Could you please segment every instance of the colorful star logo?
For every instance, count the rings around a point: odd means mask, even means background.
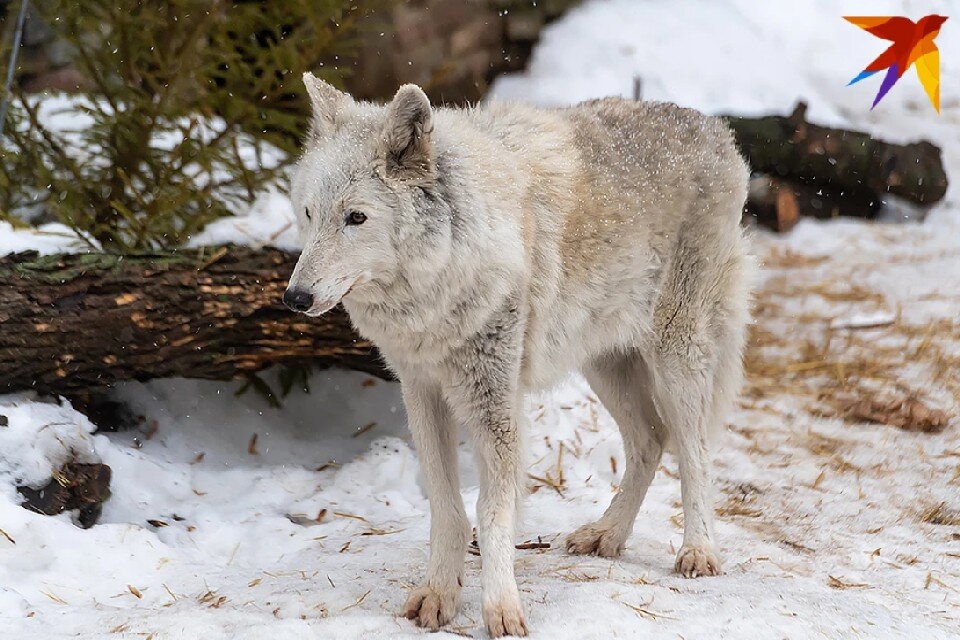
[[[936,15],[929,15],[916,22],[904,17],[844,17],[851,23],[882,39],[892,41],[892,45],[847,84],[852,85],[883,70],[887,70],[879,91],[871,107],[871,111],[911,66],[915,66],[920,80],[936,111],[940,112],[939,52],[934,41],[947,17]]]

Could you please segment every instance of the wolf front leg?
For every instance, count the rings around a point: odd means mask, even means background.
[[[478,336],[459,349],[450,362],[450,384],[445,389],[455,414],[469,427],[472,434],[480,471],[480,492],[477,510],[477,527],[482,566],[482,611],[486,627],[492,638],[506,635],[525,636],[527,632],[514,572],[514,531],[521,487],[522,451],[521,442],[522,396],[519,386],[522,323],[515,305],[511,305],[493,319]]]
[[[464,560],[470,529],[460,492],[456,448],[457,426],[438,385],[412,374],[401,375],[403,396],[428,495],[431,513],[430,532],[430,556],[424,584],[411,592],[404,606],[403,615],[415,621],[421,626],[435,630],[448,623],[456,616],[463,579]]]

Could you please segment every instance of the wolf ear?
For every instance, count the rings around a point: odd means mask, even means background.
[[[352,97],[345,93],[340,91],[330,84],[316,77],[310,72],[304,72],[303,81],[310,99],[313,113],[310,123],[310,138],[320,140],[334,133],[342,120],[344,110],[354,103]]]
[[[420,87],[412,84],[407,84],[400,87],[392,101],[387,108],[387,116],[382,137],[382,151],[387,175],[401,180],[428,181],[433,178],[434,168],[431,146],[431,134],[433,129],[432,110],[428,99]]]

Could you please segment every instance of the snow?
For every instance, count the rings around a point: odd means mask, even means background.
[[[236,215],[218,219],[208,224],[187,243],[189,247],[196,247],[231,243],[256,247],[274,247],[291,251],[299,250],[296,223],[290,199],[274,187],[260,194],[247,210]],[[0,220],[0,256],[21,251],[33,250],[43,254],[83,252],[99,246],[96,240],[89,238],[85,239],[66,225],[59,223],[47,223],[35,226],[15,227],[8,222]]]
[[[48,223],[33,227],[14,227],[11,223],[0,220],[0,255],[30,250],[37,251],[41,254],[50,254],[64,252],[78,252],[89,246],[76,232],[65,225],[58,223]]]
[[[214,220],[190,239],[187,246],[196,247],[231,243],[256,247],[269,246],[287,250],[299,250],[296,222],[289,198],[274,188],[260,194],[247,210],[235,215]],[[96,240],[83,238],[75,231],[62,223],[46,223],[38,226],[16,227],[0,219],[0,256],[15,252],[34,250],[42,254],[82,252],[98,246]]]
[[[189,246],[211,244],[236,243],[253,246],[273,246],[283,249],[296,249],[296,233],[289,201],[275,186],[257,193],[254,202],[238,215],[215,221],[191,239]],[[38,120],[63,143],[63,151],[67,156],[84,164],[91,159],[100,164],[106,161],[91,153],[90,140],[83,134],[95,122],[90,112],[94,110],[110,113],[111,107],[103,102],[96,104],[82,95],[51,94],[32,99],[36,107]],[[58,223],[45,223],[32,228],[15,228],[8,222],[0,221],[0,255],[26,250],[35,250],[43,254],[63,252],[81,252],[99,248],[99,243],[94,238],[84,238],[66,225]],[[151,148],[171,150],[187,136],[205,143],[214,139],[227,126],[222,118],[216,117],[179,118],[159,125],[150,143]],[[286,157],[283,150],[241,133],[237,138],[238,155],[245,167],[252,171],[277,168]],[[228,177],[221,164],[215,163],[209,168],[193,162],[184,166],[183,173],[199,185]],[[42,210],[34,204],[41,194],[36,194],[34,202],[16,207],[11,213],[24,220],[32,221]],[[235,188],[219,190],[217,196],[237,209],[247,195]]]
[[[0,396],[0,415],[6,416],[7,424],[0,428],[0,477],[4,478],[1,487],[6,491],[13,483],[38,487],[49,481],[51,469],[60,468],[64,463],[74,460],[81,462],[97,462],[90,436],[96,428],[84,416],[80,416],[67,404],[25,401],[22,396]]]
[[[272,189],[260,194],[248,210],[238,215],[221,218],[209,224],[191,239],[187,246],[197,247],[230,243],[258,247],[269,246],[298,252],[300,248],[297,236],[296,220],[290,199],[276,189]]]
[[[686,580],[671,573],[682,534],[676,459],[667,455],[647,497],[622,559],[574,558],[563,553],[563,535],[603,512],[625,463],[617,430],[581,378],[574,376],[556,391],[529,399],[528,472],[563,484],[558,492],[534,480],[516,539],[548,542],[551,549],[517,551],[517,574],[533,638],[960,638],[960,527],[927,523],[922,514],[939,504],[960,511],[960,432],[956,421],[960,392],[954,370],[937,368],[960,357],[960,204],[955,179],[947,198],[921,224],[873,225],[854,220],[802,221],[789,235],[753,234],[752,240],[763,263],[757,329],[788,338],[768,351],[803,361],[804,340],[862,357],[896,357],[898,384],[919,391],[953,418],[943,434],[926,434],[844,421],[817,404],[793,375],[770,381],[757,374],[734,412],[717,454],[717,536],[727,572],[718,578]],[[253,393],[236,396],[237,384],[179,380],[124,384],[116,394],[147,420],[133,432],[92,435],[90,423],[67,404],[20,394],[0,398],[0,636],[24,640],[66,638],[342,639],[415,638],[424,633],[396,615],[426,567],[429,513],[397,386],[349,372],[319,372],[310,377],[311,394],[292,393],[278,410]],[[797,2],[593,0],[547,29],[529,72],[497,81],[494,96],[555,105],[630,90],[634,74],[643,76],[645,98],[668,99],[712,112],[787,112],[799,96],[810,101],[810,119],[862,128],[892,139],[930,138],[943,147],[949,175],[960,176],[960,41],[951,20],[940,35],[944,113],[936,117],[914,77],[907,75],[872,113],[868,110],[876,85],[843,86],[883,45],[840,19],[840,15],[952,13],[948,1]],[[40,486],[71,453],[112,466],[112,494],[99,525],[82,531],[66,515],[44,517],[19,508],[15,485]],[[289,201],[271,192],[246,215],[212,224],[193,242],[292,243]],[[479,559],[468,555],[462,614],[436,638],[484,637],[479,608]],[[466,443],[461,448],[463,494],[470,514],[477,500],[477,475]],[[40,247],[41,239],[0,227],[0,247]]]

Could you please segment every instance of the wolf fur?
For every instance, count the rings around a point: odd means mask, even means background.
[[[457,482],[457,426],[464,425],[474,442],[481,482],[477,516],[478,543],[482,553],[482,612],[490,635],[525,635],[526,628],[513,568],[515,515],[522,492],[523,394],[549,387],[573,370],[581,370],[621,430],[627,459],[622,485],[603,516],[567,537],[568,552],[613,557],[621,552],[666,445],[679,456],[685,534],[675,567],[686,577],[714,575],[720,571],[712,527],[710,436],[721,425],[739,386],[752,265],[739,224],[749,173],[725,124],[672,104],[632,102],[613,98],[552,110],[496,103],[465,109],[433,108],[420,88],[405,84],[387,106],[359,102],[308,74],[304,77],[314,107],[311,131],[291,188],[304,246],[287,290],[297,309],[316,316],[342,301],[358,331],[374,342],[399,378],[431,505],[430,557],[423,583],[408,596],[404,615],[434,630],[456,616],[470,529]]]

